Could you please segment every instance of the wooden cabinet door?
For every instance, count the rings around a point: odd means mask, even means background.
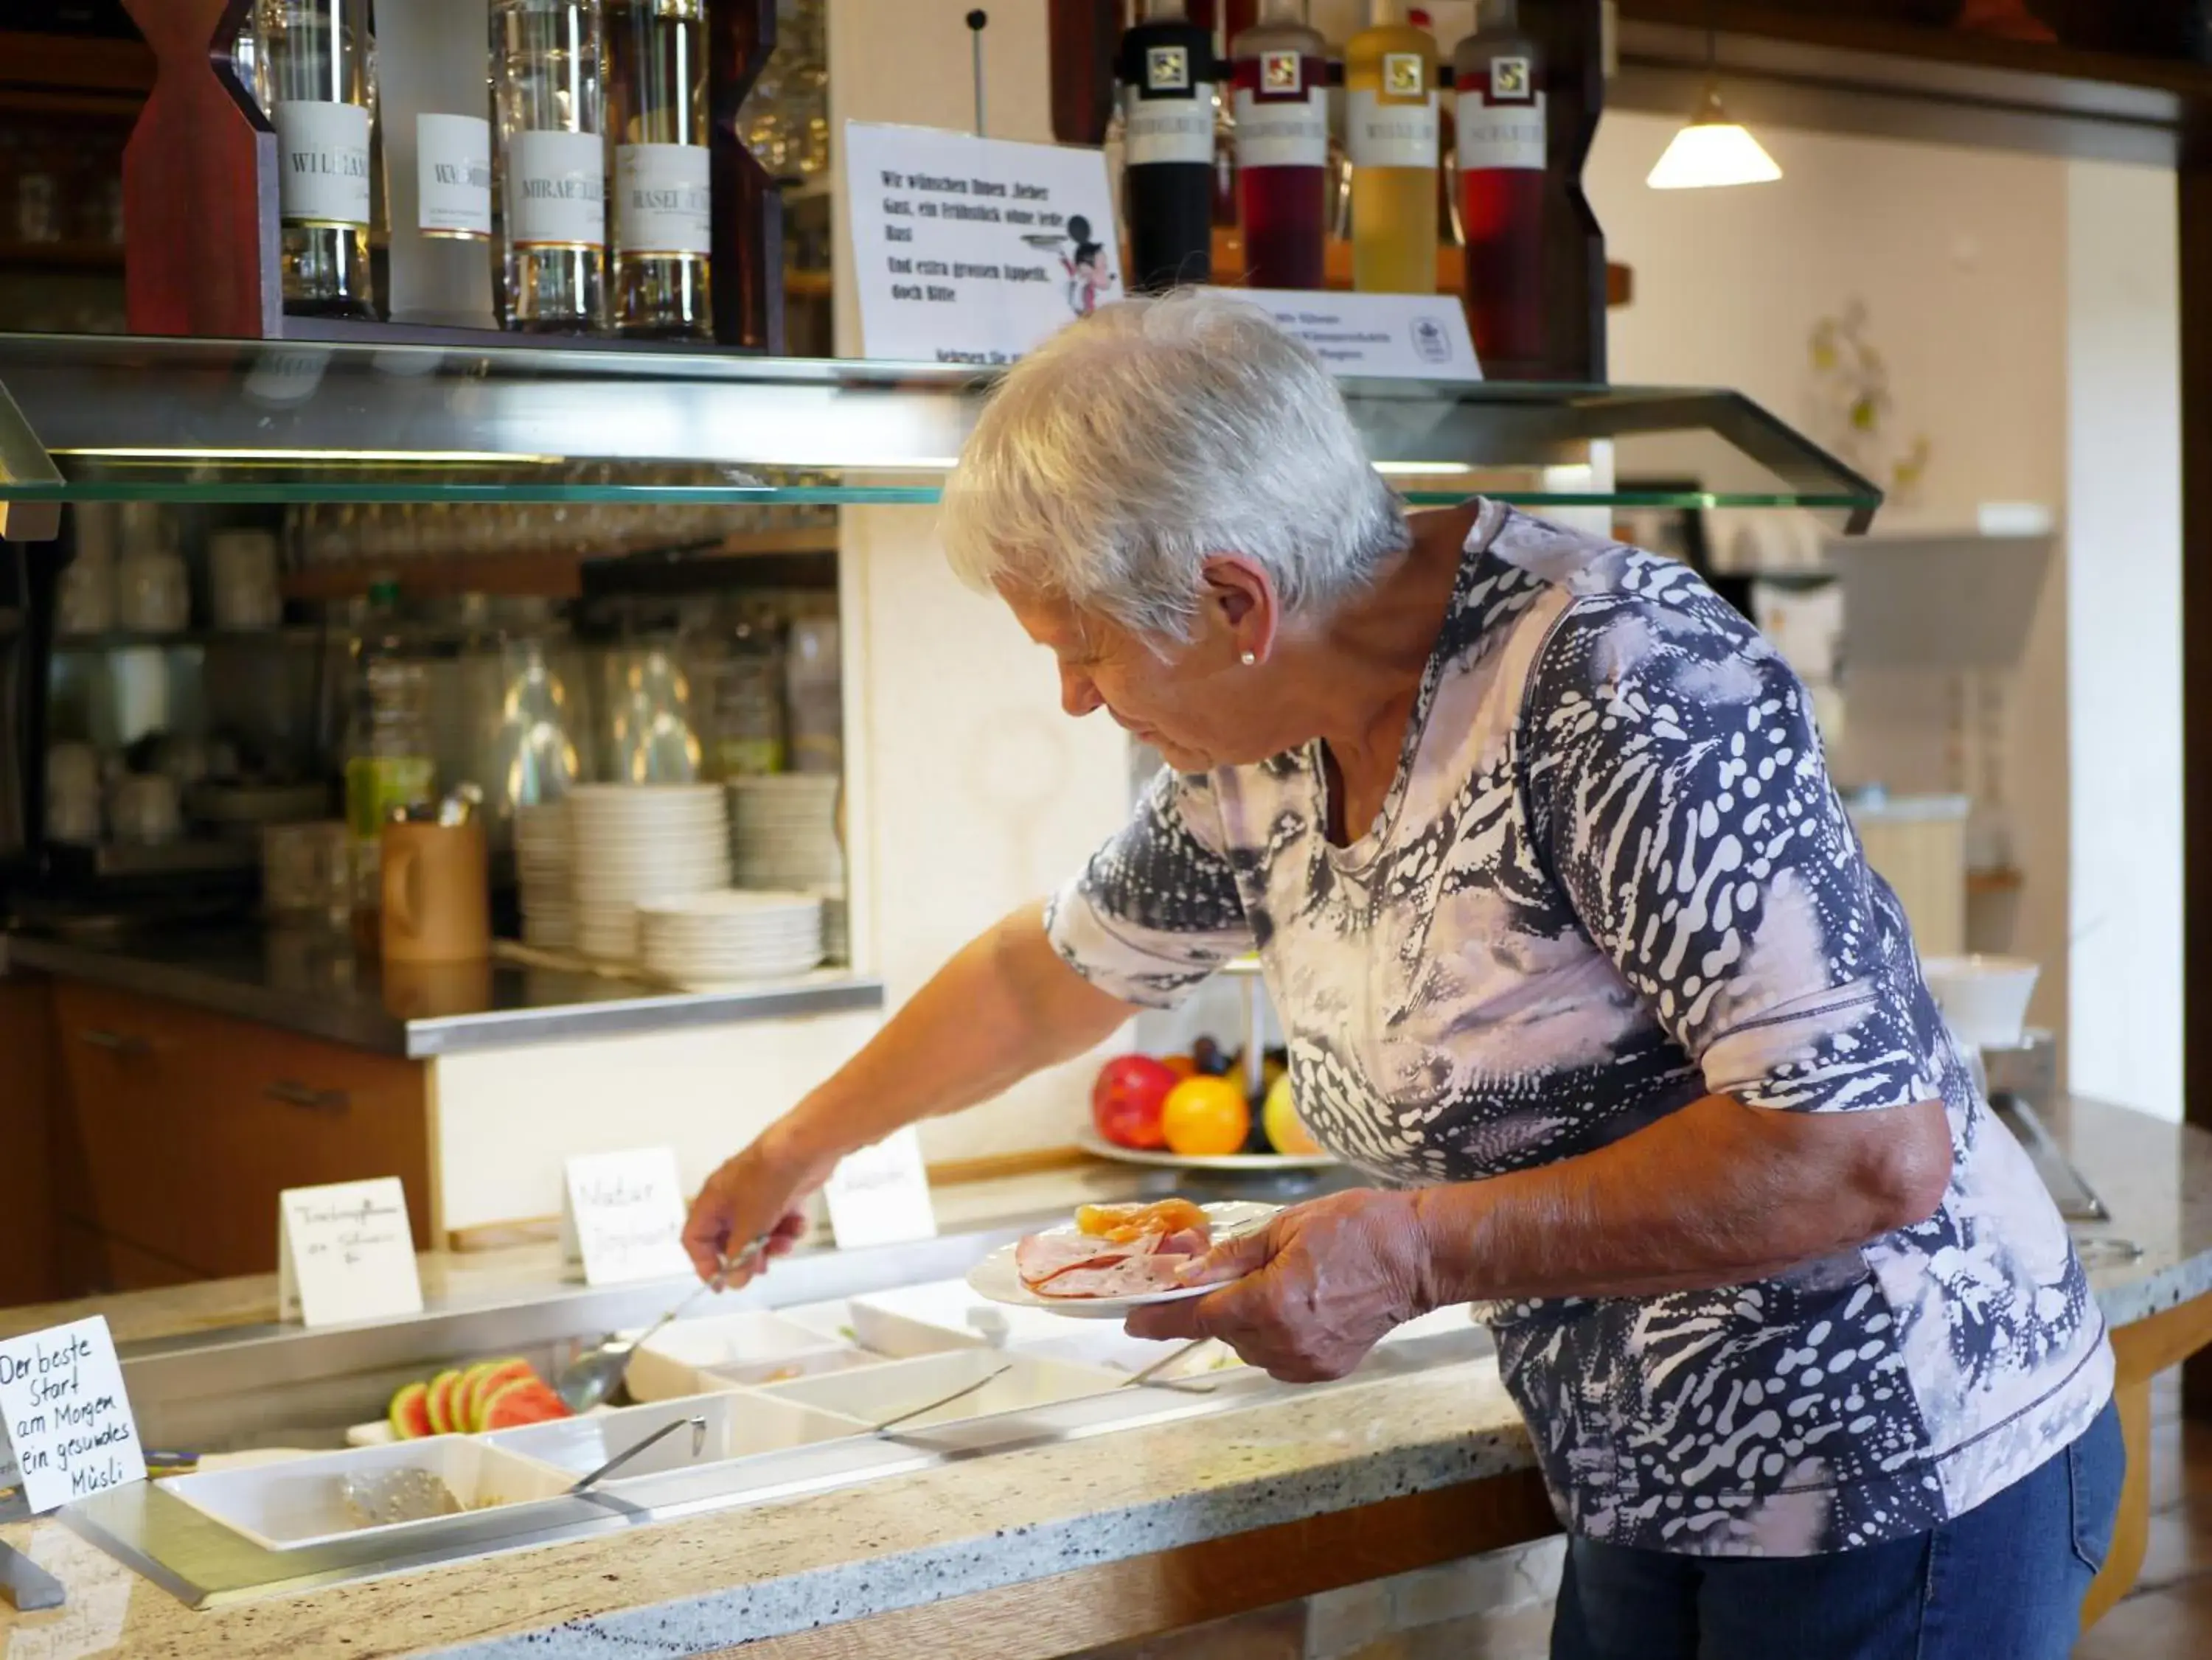
[[[66,1086],[64,1109],[58,1131],[58,1201],[64,1215],[173,1261],[202,1268],[188,1251],[194,1210],[210,1201],[215,1171],[204,1142],[184,1117],[185,1087],[196,1059],[174,1006],[62,980],[54,988],[56,1039]]]
[[[192,1111],[222,1167],[223,1204],[202,1217],[194,1242],[194,1261],[210,1261],[222,1274],[269,1271],[276,1263],[278,1195],[283,1189],[389,1176],[402,1178],[416,1249],[428,1249],[433,1226],[426,1065],[276,1030],[222,1021],[229,1033],[207,1032],[206,1057],[190,1086]]]
[[[432,1237],[426,1068],[421,1064],[151,999],[64,981],[56,988],[57,1020],[69,1087],[61,1199],[65,1211],[106,1235],[210,1278],[273,1271],[276,1264],[276,1196],[285,1188],[397,1174],[405,1186],[418,1249]]]
[[[44,979],[20,977],[0,979],[0,1307],[50,1301],[64,1294],[56,1276],[54,1134],[58,1116],[58,1080],[49,987]]]

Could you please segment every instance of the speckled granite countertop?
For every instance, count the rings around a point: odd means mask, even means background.
[[[70,1607],[58,1615],[20,1617],[0,1609],[4,1660],[68,1660],[107,1653],[251,1660],[332,1651],[360,1656],[433,1652],[483,1660],[591,1660],[700,1654],[750,1640],[851,1620],[1529,1467],[1528,1439],[1489,1360],[1355,1382],[1324,1393],[1285,1392],[1235,1411],[942,1466],[840,1491],[297,1596],[194,1613],[52,1520],[0,1528],[0,1538],[32,1552],[70,1586]],[[2045,1111],[2046,1123],[2115,1215],[2083,1236],[2132,1239],[2144,1255],[2094,1275],[2107,1318],[2122,1324],[2212,1291],[2212,1136],[2094,1103],[2071,1101]]]

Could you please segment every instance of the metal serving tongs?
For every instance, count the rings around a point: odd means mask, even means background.
[[[672,1420],[576,1481],[567,1490],[570,1495],[580,1494],[670,1435],[688,1426],[691,1431],[690,1456],[696,1463],[702,1449],[708,1427],[703,1415]]]
[[[975,1380],[950,1393],[871,1426],[868,1433],[878,1435],[973,1395],[1012,1369],[1013,1361],[1009,1360]]]
[[[750,1241],[734,1257],[726,1257],[716,1275],[698,1286],[637,1336],[629,1339],[611,1331],[563,1367],[555,1385],[556,1394],[572,1413],[580,1414],[604,1402],[621,1381],[631,1356],[641,1345],[678,1318],[703,1296],[721,1292],[730,1278],[759,1257],[772,1237],[764,1233]]]
[[[1116,1387],[1126,1388],[1147,1384],[1188,1393],[1211,1393],[1218,1386],[1216,1382],[1162,1377],[1162,1373],[1200,1348],[1217,1340],[1209,1336],[1188,1342],[1124,1380]]]

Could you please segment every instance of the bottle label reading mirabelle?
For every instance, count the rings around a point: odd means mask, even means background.
[[[425,112],[417,116],[418,228],[427,236],[461,239],[489,239],[492,230],[490,124],[484,118]]]
[[[709,151],[699,145],[653,143],[621,146],[617,152],[617,247],[622,255],[709,255],[713,250]]]
[[[532,129],[514,133],[508,142],[508,233],[516,246],[561,246],[600,249],[605,245],[605,151],[599,135]]]
[[[1360,88],[1351,91],[1348,102],[1347,149],[1355,168],[1435,168],[1439,163],[1439,113],[1437,95],[1432,90],[1419,102],[1389,101],[1371,89]]]
[[[287,223],[365,227],[370,221],[369,142],[370,117],[367,107],[353,104],[311,100],[279,100],[273,117],[280,154],[279,208],[281,219]]]

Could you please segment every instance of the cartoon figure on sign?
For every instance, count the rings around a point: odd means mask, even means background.
[[[1105,280],[1100,266],[1103,245],[1091,239],[1091,227],[1086,217],[1079,215],[1070,217],[1067,229],[1073,249],[1062,255],[1062,264],[1067,278],[1066,296],[1073,313],[1079,318],[1089,317],[1095,311],[1099,290]]]

